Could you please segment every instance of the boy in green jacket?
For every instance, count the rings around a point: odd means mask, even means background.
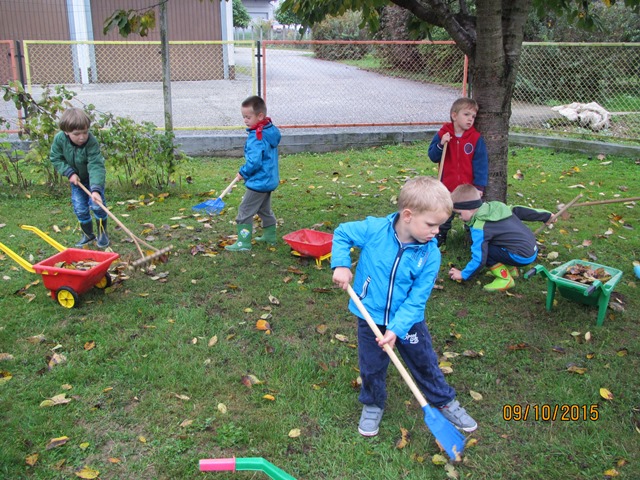
[[[522,221],[534,221],[549,222],[552,216],[551,212],[520,206],[509,206],[501,202],[495,201],[483,203],[480,192],[471,184],[461,184],[452,193],[453,209],[469,227],[472,240],[471,251],[471,259],[462,270],[452,267],[449,272],[449,276],[453,281],[468,280],[487,265],[495,280],[483,287],[485,291],[506,291],[515,285],[514,277],[519,277],[518,267],[526,266],[536,260],[538,253],[537,243],[534,234]]]
[[[50,161],[57,172],[62,175],[68,177],[71,187],[71,199],[74,212],[80,224],[83,236],[76,246],[81,247],[96,240],[92,224],[91,211],[95,215],[98,235],[96,243],[99,248],[106,248],[109,244],[109,239],[107,235],[107,214],[96,202],[106,205],[104,193],[106,176],[105,162],[96,139],[89,131],[91,121],[89,117],[81,108],[69,108],[63,112],[59,121],[60,132],[55,136],[50,152]],[[80,187],[80,182],[92,193],[89,197]]]

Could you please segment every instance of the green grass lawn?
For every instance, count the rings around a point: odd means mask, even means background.
[[[569,209],[570,215],[537,236],[544,247],[538,262],[548,268],[576,259],[584,259],[624,271],[613,293],[603,327],[595,327],[598,308],[558,296],[551,311],[545,310],[546,282],[541,275],[519,280],[509,293],[487,294],[480,286],[491,279],[481,276],[462,285],[447,279],[449,264],[464,265],[469,258],[460,221],[456,219],[443,261],[440,280],[427,305],[426,316],[436,349],[452,370],[447,376],[460,401],[480,424],[470,436],[462,463],[442,466],[437,446],[424,421],[420,407],[392,365],[389,371],[389,397],[379,436],[367,439],[358,435],[357,351],[354,320],[347,310],[348,294],[332,286],[330,265],[291,255],[291,249],[281,240],[274,248],[256,244],[251,252],[229,253],[221,247],[235,231],[233,222],[244,186],[225,197],[226,209],[215,218],[197,214],[190,208],[208,197],[199,195],[213,188],[219,193],[236,173],[241,159],[194,159],[194,183],[158,191],[126,190],[107,184],[108,206],[131,230],[159,248],[174,245],[169,261],[145,272],[128,270],[125,263],[140,257],[132,243],[110,222],[111,247],[123,260],[112,263],[113,287],[80,295],[78,308],[64,309],[49,296],[40,275],[29,273],[0,251],[0,478],[40,479],[95,478],[107,479],[268,478],[253,472],[198,474],[199,458],[263,457],[298,479],[593,479],[616,475],[622,479],[640,479],[639,297],[632,262],[640,259],[640,208],[620,203]],[[272,197],[280,236],[305,227],[332,232],[338,223],[391,213],[400,187],[408,176],[437,174],[423,143],[340,153],[292,155],[281,158],[281,185]],[[589,156],[526,148],[511,150],[508,202],[555,210],[581,192],[588,201],[638,196],[640,169],[636,159]],[[0,185],[0,241],[31,264],[55,254],[53,247],[18,225],[35,225],[69,248],[79,237],[66,188],[52,192],[39,184],[26,192]],[[69,403],[43,407],[41,402],[63,394]],[[270,331],[256,329],[258,319],[269,321]],[[404,428],[409,434],[409,443],[398,449]],[[604,387],[613,397],[605,401],[600,392]]]

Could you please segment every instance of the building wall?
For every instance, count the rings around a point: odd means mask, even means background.
[[[272,5],[269,0],[242,0],[243,4],[249,13],[253,20],[272,20],[274,17],[274,9]]]
[[[0,0],[0,39],[17,41],[30,40],[71,40],[66,0]],[[92,49],[92,57],[95,61],[91,78],[100,82],[157,81],[161,78],[161,64],[159,47],[134,49],[129,46],[111,46],[97,46]],[[220,6],[218,1],[169,0],[167,6],[169,41],[218,41],[222,39]],[[223,78],[222,47],[216,44],[170,47],[170,61],[178,66],[172,70],[172,80],[203,80]],[[34,74],[31,83],[74,83],[78,77],[68,45],[60,46],[34,46],[30,61]],[[150,31],[148,36],[131,35],[124,39],[115,28],[103,35],[103,22],[118,9],[124,10],[145,8],[151,3],[147,0],[88,0],[94,41],[159,41],[159,11],[156,6],[156,28]]]

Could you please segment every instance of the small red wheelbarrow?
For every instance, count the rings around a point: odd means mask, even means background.
[[[330,259],[333,238],[333,234],[309,229],[302,229],[283,236],[284,241],[292,248],[291,254],[302,257],[311,257],[315,259],[317,267],[320,268],[322,260]]]
[[[603,326],[606,312],[611,294],[622,275],[622,271],[611,267],[581,260],[572,260],[549,271],[543,265],[536,265],[523,276],[527,279],[536,274],[540,273],[547,278],[547,289],[546,310],[551,311],[554,301],[556,289],[560,292],[562,296],[572,301],[588,305],[598,305],[597,326]],[[590,284],[585,284],[565,278],[564,277],[568,269],[579,264],[587,266],[594,270],[603,269],[611,278],[604,283],[599,280],[595,280]]]
[[[0,249],[26,270],[32,273],[38,273],[42,275],[44,285],[50,292],[52,298],[65,308],[72,308],[77,306],[79,296],[94,287],[101,289],[108,288],[112,283],[112,279],[107,270],[113,261],[120,257],[118,253],[70,248],[66,248],[37,228],[21,224],[21,228],[35,233],[59,251],[57,254],[33,265],[18,255],[2,243],[0,243]]]

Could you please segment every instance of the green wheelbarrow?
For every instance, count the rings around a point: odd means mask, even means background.
[[[612,291],[622,276],[622,271],[611,267],[581,260],[572,260],[549,271],[543,265],[537,265],[523,275],[527,279],[539,272],[547,278],[547,289],[546,310],[551,311],[557,289],[563,297],[578,303],[598,306],[597,326],[602,326],[604,322],[606,311]],[[594,270],[601,268],[612,277],[604,283],[599,280],[595,280],[589,284],[585,284],[568,279],[564,277],[568,269],[577,264],[588,266]]]

